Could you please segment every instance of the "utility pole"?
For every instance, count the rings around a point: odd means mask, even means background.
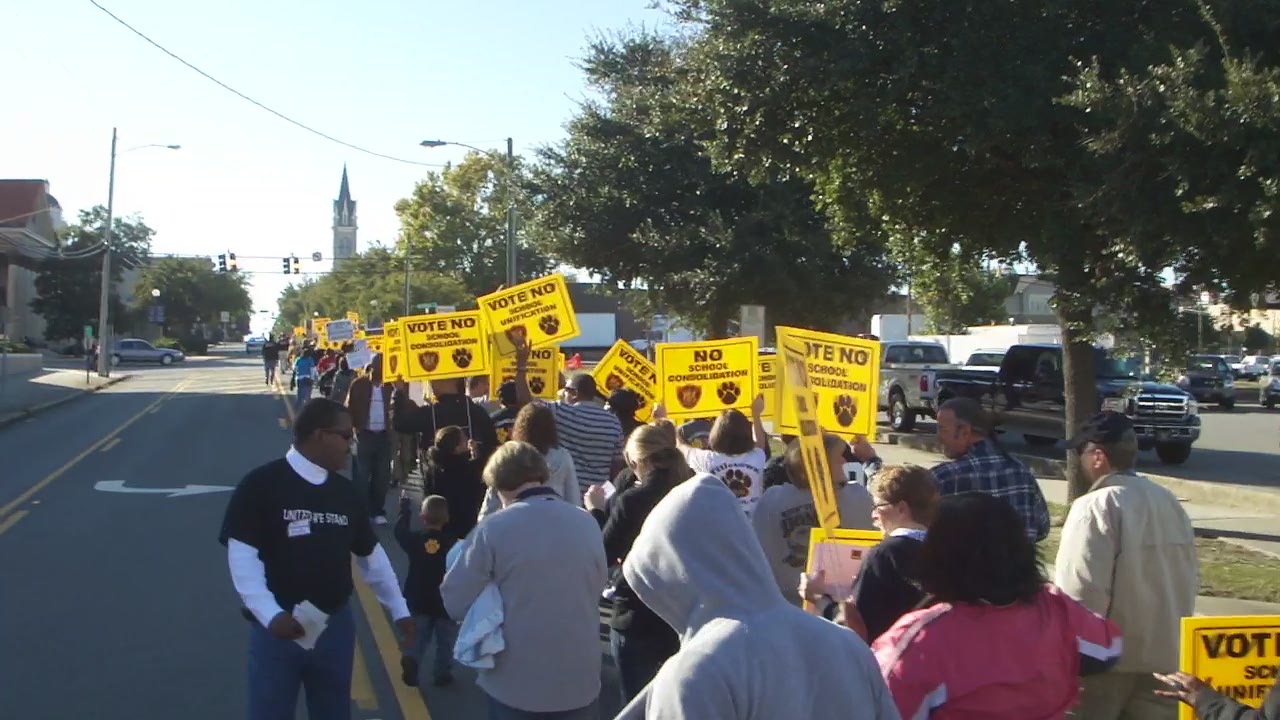
[[[109,319],[109,306],[111,282],[111,249],[113,214],[114,180],[117,145],[117,128],[113,128],[112,134],[106,226],[103,236],[104,251],[103,251],[98,330],[99,353],[98,362],[98,374],[102,377],[109,377],[111,352],[107,330]]]
[[[406,251],[404,277],[404,317],[410,316],[410,253],[408,244],[406,241]]]
[[[507,219],[506,238],[507,260],[506,284],[508,288],[512,287],[517,284],[517,251],[515,237],[516,214],[515,205],[515,170],[513,146],[513,138],[507,137],[507,163],[508,167],[507,188]]]

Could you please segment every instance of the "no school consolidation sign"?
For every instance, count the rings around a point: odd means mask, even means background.
[[[661,379],[663,404],[671,418],[715,418],[724,410],[737,409],[748,413],[758,387],[758,340],[754,337],[712,341],[662,344],[656,346],[658,373]]]
[[[797,328],[777,327],[778,345],[791,341],[803,344],[808,385],[816,400],[815,412],[818,423],[826,431],[848,438],[863,434],[874,441],[878,408],[879,366],[880,347],[878,342]],[[784,434],[798,435],[798,422],[794,407],[789,402],[778,402],[775,430]],[[786,397],[779,384],[779,397]]]
[[[407,377],[411,380],[436,380],[489,374],[488,343],[480,310],[453,313],[415,316],[400,319],[399,324],[405,347]]]
[[[634,417],[645,423],[651,418],[653,408],[658,400],[658,377],[656,368],[647,358],[624,340],[618,340],[610,350],[594,369],[592,375],[601,393],[607,398],[609,394],[618,389],[627,388],[637,393],[641,399],[641,406]]]

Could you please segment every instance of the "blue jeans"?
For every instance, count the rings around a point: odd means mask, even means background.
[[[584,707],[572,710],[551,712],[534,712],[517,709],[505,705],[490,696],[488,720],[600,720],[599,704],[598,699]]]
[[[297,380],[297,397],[299,405],[304,404],[311,398],[313,382],[310,378]]]
[[[678,637],[672,633],[655,636],[641,632],[636,634],[622,633],[615,629],[610,629],[610,650],[619,674],[619,687],[624,707],[656,676],[664,662],[677,652],[679,648]]]
[[[435,653],[433,671],[434,679],[452,675],[453,653],[459,627],[457,623],[446,617],[433,617],[422,615],[414,616],[416,635],[414,644],[408,655],[421,663],[433,636],[435,641]]]
[[[274,379],[277,363],[277,361],[269,360],[264,358],[265,380],[269,383]]]
[[[299,690],[304,689],[309,720],[351,720],[350,694],[355,637],[352,611],[348,605],[331,616],[314,649],[305,651],[296,642],[277,639],[258,623],[253,623],[250,630],[248,673],[249,699],[248,720],[294,720]]]
[[[357,435],[357,448],[354,472],[357,491],[363,493],[368,503],[370,517],[386,516],[385,503],[390,481],[391,461],[391,431],[375,432],[360,430]]]

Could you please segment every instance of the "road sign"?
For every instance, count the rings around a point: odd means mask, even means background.
[[[163,324],[165,321],[165,305],[152,305],[148,310],[148,319],[150,323]]]
[[[220,311],[220,322],[224,323],[228,323],[231,319],[229,311]]]
[[[170,498],[176,497],[214,493],[235,490],[234,486],[214,485],[188,485],[178,488],[147,488],[127,487],[124,481],[98,481],[93,488],[98,491],[128,494],[162,494]]]
[[[85,325],[83,328],[83,334],[86,339],[91,340],[93,339],[94,335],[93,327],[90,325]]]
[[[319,251],[311,253],[311,257],[312,261],[316,262],[320,262],[322,259],[322,255]]]

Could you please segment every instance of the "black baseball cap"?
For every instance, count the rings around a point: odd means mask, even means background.
[[[628,388],[620,388],[612,392],[609,396],[607,401],[608,405],[618,413],[629,416],[633,416],[639,409],[641,405],[641,399],[638,393]]]
[[[1129,418],[1123,414],[1112,411],[1107,411],[1096,414],[1083,425],[1078,433],[1064,442],[1065,448],[1073,450],[1078,450],[1088,443],[1103,444],[1115,443],[1121,441],[1127,433],[1133,432],[1133,424]]]
[[[513,381],[507,381],[500,384],[498,390],[498,399],[501,404],[507,406],[514,406],[518,404],[518,396],[516,383]]]

